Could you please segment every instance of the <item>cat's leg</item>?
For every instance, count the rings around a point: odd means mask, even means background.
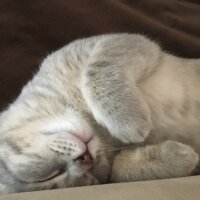
[[[191,175],[193,171],[197,165],[199,161],[199,157],[197,153],[189,146],[178,142],[172,141],[166,141],[158,145],[155,145],[143,147],[136,148],[135,150],[124,150],[119,153],[114,160],[112,174],[111,178],[111,182],[122,182],[135,181],[148,180],[168,178],[172,178],[186,176]]]
[[[111,35],[103,37],[96,42],[90,55],[90,58],[82,74],[82,81],[80,85],[83,96],[97,121],[102,125],[108,128],[111,134],[115,137],[126,143],[133,142],[142,142],[148,134],[151,128],[150,111],[137,86],[139,82],[153,72],[158,65],[162,56],[159,47],[149,40],[139,35],[123,34]]]

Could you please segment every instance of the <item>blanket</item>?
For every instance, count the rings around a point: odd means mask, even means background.
[[[75,39],[99,34],[124,32],[144,34],[160,43],[163,49],[176,55],[184,57],[200,57],[200,0],[168,0],[166,1],[160,0],[62,0],[2,0],[0,2],[0,110],[2,110],[15,99],[23,85],[31,78],[38,68],[43,58],[48,54]]]

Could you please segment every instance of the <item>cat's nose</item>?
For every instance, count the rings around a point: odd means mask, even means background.
[[[89,133],[85,133],[73,132],[72,134],[78,138],[83,142],[86,144],[92,139],[92,135]]]

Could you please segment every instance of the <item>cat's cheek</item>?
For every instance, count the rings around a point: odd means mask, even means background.
[[[89,142],[87,145],[88,149],[88,150],[90,153],[93,159],[95,160],[97,156],[97,153],[100,148],[101,144],[100,140],[97,136],[93,136],[93,137]]]
[[[70,176],[70,177],[74,179],[75,178],[79,178],[83,176],[91,167],[92,166],[85,165],[84,166],[80,160],[78,160],[74,162],[69,166],[71,167],[68,167],[68,172]]]

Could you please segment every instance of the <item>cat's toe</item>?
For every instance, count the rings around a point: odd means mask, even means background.
[[[161,150],[161,154],[163,155],[163,159],[167,162],[172,164],[180,174],[186,175],[190,175],[193,171],[199,162],[199,156],[195,151],[193,148],[188,145],[183,144],[179,142],[171,141],[167,141],[165,142],[164,142],[162,147]]]

